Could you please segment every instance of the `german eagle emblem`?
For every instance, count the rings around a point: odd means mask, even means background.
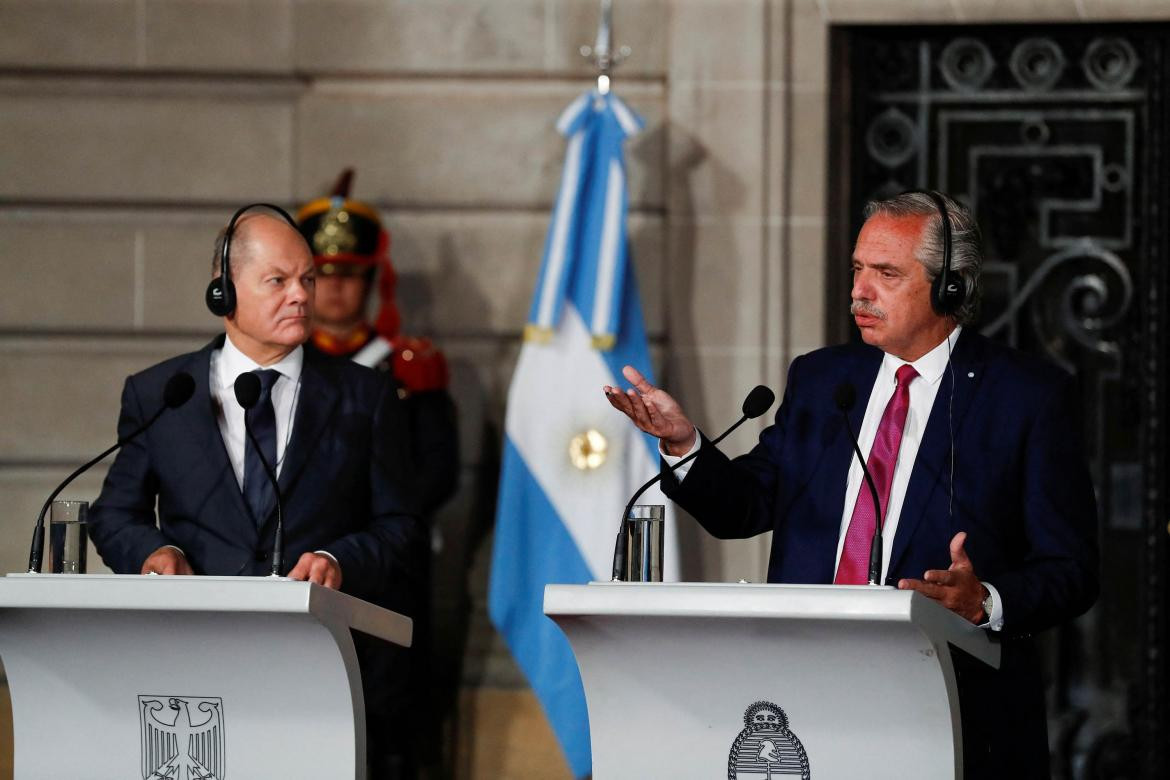
[[[209,697],[139,695],[138,699],[141,737],[141,777],[145,780],[225,780],[224,722],[222,699]]]

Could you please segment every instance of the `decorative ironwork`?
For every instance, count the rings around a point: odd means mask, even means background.
[[[1166,493],[1167,298],[1170,189],[1166,155],[1170,117],[1163,94],[1170,82],[1166,58],[1170,24],[1094,25],[834,28],[833,37],[833,112],[850,121],[833,121],[830,256],[831,335],[855,338],[842,304],[848,295],[847,260],[866,200],[912,188],[938,187],[970,205],[985,232],[984,305],[978,325],[986,334],[1055,361],[1077,377],[1101,519],[1103,594],[1097,606],[1073,625],[1046,636],[1054,777],[1162,777],[1170,768],[1167,704],[1167,607],[1170,595]]]

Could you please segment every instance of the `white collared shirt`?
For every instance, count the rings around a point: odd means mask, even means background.
[[[210,357],[210,383],[211,395],[216,406],[217,421],[238,485],[243,488],[246,432],[244,426],[244,411],[236,400],[234,390],[235,379],[242,373],[262,369],[274,369],[280,374],[271,391],[271,399],[274,407],[276,428],[276,457],[275,472],[279,476],[292,430],[299,395],[300,381],[304,358],[303,346],[298,346],[274,365],[261,366],[245,355],[225,336],[223,349],[213,351]]]
[[[950,354],[961,333],[961,326],[956,328],[940,344],[912,363],[918,374],[909,384],[910,403],[889,495],[886,518],[883,524],[883,550],[882,583],[887,576],[894,540],[910,478],[927,423],[945,372],[951,369]],[[887,353],[883,359],[871,390],[858,438],[862,454],[867,459],[886,407],[896,388],[895,371],[907,362]],[[834,566],[834,572],[840,563],[846,533],[864,476],[860,462],[854,456],[849,469]],[[984,626],[998,631],[1003,625],[1003,607],[998,593],[991,584],[983,582],[993,597],[993,610]],[[660,453],[668,465],[673,465],[694,452],[701,445],[698,436],[690,451],[679,456],[668,455],[660,446]],[[677,469],[674,474],[681,481],[689,470],[691,462]],[[950,476],[950,463],[944,465],[944,473]]]
[[[887,576],[893,545],[908,485],[925,429],[944,374],[948,369],[950,353],[962,330],[957,326],[945,340],[911,364],[919,374],[909,384],[910,402],[889,494],[883,529],[883,556],[882,583]],[[859,447],[867,460],[884,412],[896,388],[895,372],[907,362],[887,353],[883,359],[871,391],[858,436]],[[860,461],[856,457],[851,460],[847,480],[844,504],[835,562],[839,564],[847,530],[864,477]],[[949,464],[944,464],[943,474],[950,474]]]

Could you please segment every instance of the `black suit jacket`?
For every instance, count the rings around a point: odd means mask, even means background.
[[[950,566],[948,543],[959,530],[968,532],[966,548],[978,577],[996,587],[1004,604],[1003,669],[997,674],[957,659],[967,745],[968,776],[982,776],[978,768],[1022,750],[1033,757],[1025,766],[1012,759],[1024,778],[1046,774],[1045,717],[1039,668],[1030,634],[1077,617],[1093,603],[1099,588],[1095,497],[1081,446],[1075,405],[1068,378],[1054,368],[964,330],[955,347],[950,368],[944,373],[914,464],[891,553],[887,584]],[[831,584],[853,448],[833,396],[840,383],[850,382],[860,395],[849,416],[854,430],[858,430],[882,359],[881,351],[863,344],[822,349],[796,359],[791,365],[781,408],[752,451],[733,460],[706,444],[682,483],[664,471],[664,490],[717,538],[743,538],[772,530],[769,582]],[[954,456],[953,485],[951,477],[952,429]]]
[[[306,350],[297,409],[279,478],[284,508],[285,570],[291,569],[303,552],[324,550],[336,557],[342,569],[342,590],[376,602],[416,577],[422,536],[413,504],[405,425],[394,389],[373,371],[348,362],[323,360]],[[222,335],[200,351],[173,358],[126,379],[117,432],[124,437],[161,406],[165,381],[180,370],[195,378],[195,394],[182,408],[166,412],[151,429],[119,451],[89,517],[92,538],[105,563],[117,573],[137,573],[148,555],[167,543],[181,548],[197,575],[262,575],[270,572],[275,511],[259,529],[251,518],[232,469],[216,419],[215,401],[209,390],[210,355],[224,343]]]

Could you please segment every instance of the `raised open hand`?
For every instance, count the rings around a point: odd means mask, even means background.
[[[623,367],[623,375],[634,387],[624,392],[619,388],[606,385],[603,389],[610,404],[630,418],[639,429],[660,439],[666,452],[672,455],[683,455],[693,446],[696,436],[695,427],[672,396],[651,384],[632,365]]]

